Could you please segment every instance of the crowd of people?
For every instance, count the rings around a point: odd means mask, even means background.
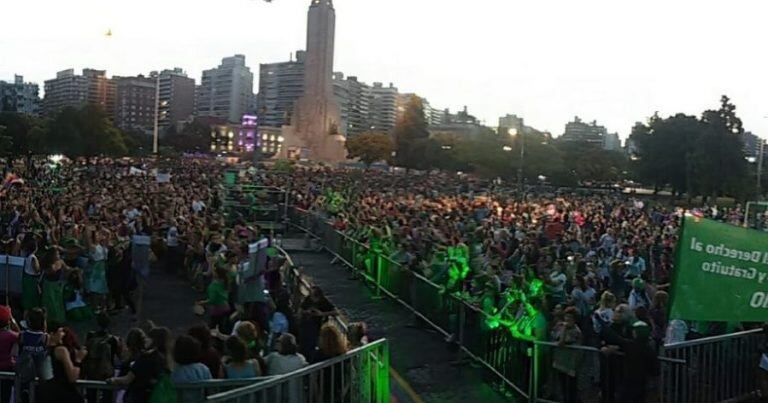
[[[555,342],[560,345],[583,345],[601,349],[605,355],[623,351],[626,376],[611,398],[643,402],[649,380],[658,373],[657,352],[666,343],[729,332],[750,324],[730,323],[694,323],[668,319],[669,286],[674,270],[674,252],[684,208],[648,203],[628,195],[606,192],[545,191],[523,195],[503,190],[494,183],[440,173],[397,175],[373,171],[359,173],[325,169],[313,169],[263,177],[265,183],[290,189],[295,205],[330,221],[335,229],[368,246],[364,254],[384,256],[439,285],[445,291],[481,308],[487,316],[486,327],[504,326],[518,339]],[[598,364],[587,364],[583,353],[559,347],[546,358],[553,370],[548,376],[557,380],[548,392],[564,399],[578,399],[578,390],[600,381],[595,373]],[[740,205],[729,208],[705,206],[691,210],[695,214],[741,226],[745,214]],[[358,256],[370,266],[374,259]]]
[[[211,379],[244,379],[284,374],[342,354],[365,343],[365,325],[357,323],[350,326],[349,336],[327,320],[339,312],[317,286],[296,306],[280,275],[285,259],[269,246],[265,262],[253,262],[249,245],[270,238],[257,227],[232,217],[222,208],[222,175],[227,166],[213,160],[168,160],[152,161],[96,159],[59,163],[29,158],[25,161],[9,161],[0,197],[0,221],[4,253],[24,260],[20,290],[6,289],[10,305],[0,307],[0,371],[15,372],[15,380],[2,381],[0,402],[29,401],[34,391],[34,402],[112,401],[113,393],[119,393],[123,402],[172,401],[171,394],[186,402],[202,401],[202,390],[174,387]],[[168,328],[147,323],[140,327],[143,288],[153,286],[149,279],[151,269],[188,279],[203,295],[194,305],[202,321],[183,334],[173,334]],[[75,383],[79,380],[95,380],[114,385],[99,397],[94,389],[85,397]],[[109,331],[115,316],[136,323],[122,338]],[[161,179],[152,170],[170,174],[171,180]]]
[[[16,322],[10,309],[0,307],[0,370],[17,372],[15,384],[1,383],[2,402],[9,401],[11,389],[24,398],[34,377],[40,379],[38,401],[83,401],[74,382],[79,379],[103,380],[127,389],[124,402],[147,402],[151,394],[172,393],[173,385],[215,378],[248,378],[285,373],[342,354],[365,340],[364,325],[351,326],[349,337],[325,322],[338,311],[316,286],[299,306],[293,306],[280,276],[283,259],[272,250],[263,269],[250,266],[249,245],[265,237],[257,227],[224,212],[221,185],[226,166],[209,160],[185,159],[169,161],[91,160],[62,164],[30,159],[9,165],[0,195],[0,220],[4,253],[23,259],[23,277],[14,310],[24,320]],[[292,204],[330,220],[334,228],[370,247],[360,259],[373,266],[371,255],[381,255],[438,285],[442,291],[476,305],[488,317],[484,325],[491,329],[502,326],[519,339],[596,347],[608,356],[622,350],[626,374],[613,399],[643,401],[647,382],[657,371],[656,354],[665,343],[732,331],[748,323],[691,323],[667,319],[668,289],[674,270],[673,254],[683,210],[612,193],[537,192],[521,195],[475,178],[436,173],[400,175],[374,171],[299,169],[288,172],[243,170],[239,173],[250,183],[285,188]],[[109,332],[110,316],[129,314],[137,322],[142,314],[142,294],[151,270],[159,269],[185,278],[203,294],[194,308],[209,321],[174,337],[166,327],[132,328],[122,339]],[[590,383],[601,382],[579,354],[561,347],[550,352],[548,394],[573,402]],[[739,225],[745,216],[741,207],[723,208],[704,206],[694,213]],[[78,323],[98,323],[81,344],[75,330]],[[149,173],[154,170],[170,173],[171,181]]]

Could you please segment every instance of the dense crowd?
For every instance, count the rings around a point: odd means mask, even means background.
[[[21,290],[9,292],[12,308],[0,305],[0,371],[16,372],[15,381],[2,381],[0,401],[10,402],[12,392],[21,401],[29,401],[32,388],[36,402],[82,402],[84,398],[75,383],[81,379],[103,381],[117,386],[124,402],[171,401],[178,391],[180,401],[193,402],[201,398],[200,390],[175,390],[173,386],[213,379],[244,379],[288,373],[315,362],[342,355],[365,342],[365,325],[351,325],[348,336],[326,321],[338,311],[317,287],[296,307],[280,276],[285,259],[269,246],[265,263],[251,266],[250,245],[270,238],[258,228],[239,220],[230,220],[221,206],[223,164],[208,160],[151,161],[96,159],[62,163],[31,159],[9,162],[0,198],[0,216],[4,253],[24,259]],[[162,270],[189,280],[204,296],[194,305],[197,313],[209,319],[175,336],[168,328],[147,324],[140,326],[143,288],[151,287],[150,270]],[[137,326],[119,337],[110,332],[110,324],[116,315],[135,321]],[[76,329],[92,328],[96,329],[78,335]],[[110,402],[113,391],[99,398]],[[88,401],[98,400],[94,390]]]
[[[38,401],[83,401],[74,383],[78,379],[102,380],[126,388],[125,402],[147,402],[152,394],[172,393],[173,385],[215,378],[247,378],[285,373],[342,354],[365,341],[364,325],[351,326],[349,337],[325,322],[338,311],[317,287],[299,306],[294,306],[280,276],[283,259],[272,250],[262,270],[250,266],[249,245],[266,237],[258,227],[223,213],[221,184],[225,166],[216,162],[195,159],[168,161],[93,160],[59,164],[30,159],[5,166],[6,176],[0,196],[0,227],[4,253],[24,259],[20,300],[13,310],[24,317],[18,324],[9,309],[0,307],[0,371],[16,371],[15,392],[24,397],[33,378],[40,378]],[[622,351],[625,375],[615,398],[641,402],[649,379],[657,372],[656,354],[665,343],[727,332],[743,325],[736,323],[689,323],[667,319],[668,287],[674,272],[673,254],[683,210],[612,193],[538,192],[522,195],[507,191],[496,183],[448,174],[407,174],[299,168],[290,172],[245,170],[240,172],[247,182],[287,189],[292,204],[330,220],[334,228],[370,247],[366,253],[381,255],[438,285],[442,291],[476,305],[487,315],[487,328],[504,327],[519,339],[596,347],[606,355]],[[160,269],[185,278],[204,295],[195,306],[209,321],[175,337],[166,327],[138,326],[121,338],[109,333],[110,316],[130,313],[135,321],[141,316],[143,291],[151,270]],[[547,390],[554,397],[577,399],[580,387],[599,380],[573,351],[560,348],[550,352],[548,377],[555,386]],[[693,213],[739,225],[745,216],[741,207],[723,208],[704,206]],[[80,342],[74,327],[95,321],[99,325]],[[4,381],[2,403],[9,400],[12,387]],[[169,173],[171,180],[162,180],[151,171]]]
[[[314,169],[294,171],[291,175],[268,175],[261,179],[273,185],[289,188],[296,205],[330,220],[334,228],[370,247],[369,253],[382,255],[439,285],[444,290],[478,306],[488,315],[487,327],[506,326],[517,338],[599,348],[607,355],[622,351],[626,375],[618,386],[616,398],[628,401],[643,401],[649,380],[658,372],[657,353],[662,344],[733,331],[743,326],[738,323],[693,323],[668,319],[669,284],[674,272],[674,250],[684,209],[610,192],[543,191],[524,195],[504,191],[494,183],[444,174],[413,174],[400,175],[371,171],[364,173]],[[600,381],[595,374],[580,369],[596,370],[597,364],[585,364],[581,353],[559,347],[547,357],[553,370],[546,375],[557,380],[549,392],[566,400],[579,398],[578,389]],[[691,210],[695,214],[740,226],[745,214],[740,205],[729,208],[705,206]]]

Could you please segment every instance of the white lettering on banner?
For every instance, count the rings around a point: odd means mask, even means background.
[[[728,247],[724,244],[707,244],[705,245],[695,237],[692,237],[691,242],[690,249],[699,252],[705,251],[708,254],[713,255],[750,262],[768,264],[768,253],[760,251],[746,251]]]
[[[703,262],[701,265],[701,270],[705,272],[736,278],[742,278],[752,280],[757,280],[761,285],[766,279],[768,273],[761,272],[757,269],[752,267],[747,268],[743,268],[732,265],[726,265],[719,261],[713,262]]]
[[[750,306],[754,308],[768,308],[768,295],[763,292],[755,292],[752,296],[750,302]]]

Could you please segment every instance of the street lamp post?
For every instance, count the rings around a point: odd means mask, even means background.
[[[159,98],[160,92],[160,74],[159,70],[156,76],[155,101],[154,121],[153,130],[153,152],[157,157],[159,145],[159,110],[160,102]]]
[[[508,134],[513,137],[519,136],[520,150],[520,155],[518,167],[517,172],[517,178],[518,190],[522,196],[523,192],[523,174],[525,151],[525,141],[521,132],[520,134],[516,128],[511,128],[508,130]]]
[[[762,182],[761,184],[763,163],[765,150],[765,140],[760,138],[759,153],[757,160],[757,184],[756,182],[757,201],[762,201]]]

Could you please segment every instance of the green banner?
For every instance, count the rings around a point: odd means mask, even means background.
[[[768,233],[743,228],[697,217],[685,215],[681,237],[678,247],[672,296],[673,300],[670,317],[676,319],[703,321],[750,321],[762,322],[768,320]]]

